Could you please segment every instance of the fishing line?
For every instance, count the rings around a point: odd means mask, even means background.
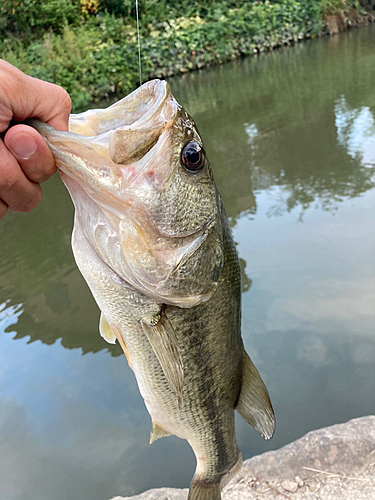
[[[135,0],[136,6],[136,17],[137,25],[138,45],[138,56],[139,68],[140,86],[142,85],[142,81],[141,64],[141,56],[140,39],[139,20],[138,1],[139,0]]]

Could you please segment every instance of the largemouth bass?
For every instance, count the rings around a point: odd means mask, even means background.
[[[61,132],[34,120],[34,125],[47,140],[75,206],[75,216],[72,244],[75,259],[101,311],[100,333],[109,343],[118,340],[134,373],[152,421],[151,441],[173,434],[188,441],[196,455],[197,468],[189,489],[189,500],[220,500],[222,488],[241,467],[242,461],[235,437],[234,409],[267,440],[272,436],[275,424],[274,415],[267,390],[258,372],[244,349],[240,331],[241,311],[241,276],[239,263],[222,202],[215,186],[211,169],[194,122],[174,98],[166,82],[155,80],[145,84],[128,96],[106,109],[91,110],[70,117],[70,132]]]

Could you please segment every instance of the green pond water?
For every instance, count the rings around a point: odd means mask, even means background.
[[[169,81],[175,96],[195,119],[204,141],[219,189],[224,199],[243,269],[243,337],[247,349],[267,384],[277,417],[276,435],[265,443],[251,427],[237,418],[237,437],[244,459],[286,444],[311,430],[375,412],[375,25],[338,36],[306,43]],[[157,486],[187,487],[195,469],[195,459],[187,443],[173,437],[149,445],[150,420],[132,374],[119,347],[106,344],[98,334],[99,312],[85,283],[76,268],[70,248],[73,211],[69,196],[57,175],[43,186],[44,196],[41,205],[30,214],[8,214],[0,223],[0,496],[1,500],[108,500],[116,495],[132,495]]]

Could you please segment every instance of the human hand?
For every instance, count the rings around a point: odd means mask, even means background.
[[[0,219],[4,216],[8,209],[18,212],[26,212],[32,210],[40,201],[42,192],[39,183],[43,182],[56,172],[55,161],[46,143],[39,133],[31,127],[21,124],[13,126],[8,130],[11,120],[20,121],[33,117],[45,122],[57,129],[67,131],[69,115],[71,110],[71,101],[67,92],[59,86],[30,77],[26,75],[5,61],[0,60],[0,134],[7,130],[4,140],[0,140]]]

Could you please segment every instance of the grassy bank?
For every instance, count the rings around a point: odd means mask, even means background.
[[[38,0],[3,0],[0,6],[0,56],[32,76],[56,83],[66,88],[71,95],[76,109],[113,94],[124,94],[135,88],[139,81],[137,42],[134,0],[49,0],[40,4]],[[211,0],[196,1],[192,0],[140,0],[140,13],[142,64],[144,79],[169,76],[221,63],[235,58],[273,49],[278,46],[291,44],[305,38],[315,37],[328,31],[324,19],[339,14],[341,24],[357,23],[364,19],[364,12],[357,0],[281,0],[277,1]]]

